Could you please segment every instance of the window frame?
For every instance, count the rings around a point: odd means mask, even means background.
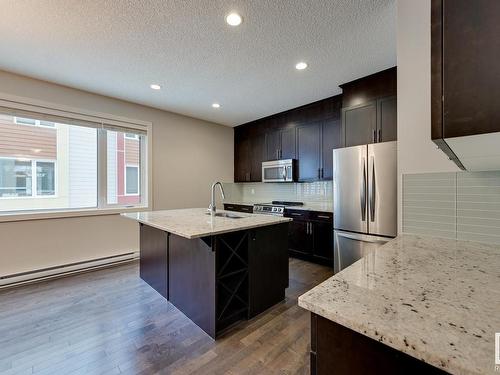
[[[151,122],[77,108],[29,98],[16,96],[0,92],[0,106],[15,112],[14,117],[30,118],[23,113],[28,111],[34,114],[56,116],[68,119],[73,119],[76,123],[72,124],[71,121],[61,121],[61,123],[78,126],[78,121],[90,121],[94,123],[100,123],[102,127],[96,127],[98,131],[97,142],[97,151],[98,155],[97,162],[97,207],[83,208],[22,210],[0,211],[0,222],[9,222],[31,220],[38,220],[58,218],[109,215],[114,215],[126,212],[150,210],[152,206],[152,138],[153,128]],[[141,203],[124,205],[112,204],[107,204],[107,180],[106,176],[107,164],[107,158],[101,156],[106,148],[107,140],[105,126],[110,130],[109,126],[119,129],[119,131],[132,133],[137,132],[142,133],[138,140],[140,143],[140,179],[139,188],[141,199]],[[49,199],[54,196],[38,196],[37,199]],[[33,126],[27,124],[18,125]],[[57,171],[54,176],[58,177]],[[47,128],[57,128],[57,126]]]

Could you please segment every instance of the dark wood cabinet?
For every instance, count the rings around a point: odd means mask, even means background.
[[[500,64],[500,2],[496,0],[479,0],[475,1],[461,0],[432,0],[431,5],[431,106],[432,140],[462,169],[466,169],[445,139],[500,132]],[[491,148],[481,155],[481,147],[477,144],[469,151],[465,142],[460,150],[455,150],[459,154],[473,153],[476,158],[491,157]],[[490,165],[485,169],[491,169]]]
[[[397,141],[397,97],[395,96],[379,99],[377,102],[377,142]]]
[[[333,267],[333,217],[332,213],[301,210],[286,210],[285,216],[293,218],[293,222],[289,226],[289,254],[294,257],[315,262]]]
[[[266,149],[265,134],[257,134],[251,138],[250,167],[250,182],[262,182],[262,162],[266,160]]]
[[[168,259],[167,255],[168,247],[168,233],[146,225],[140,224],[140,277],[155,289],[159,293],[164,297],[168,299],[168,290],[167,286],[168,274]]]
[[[345,146],[348,147],[372,143],[376,143],[377,119],[377,105],[375,100],[370,102],[356,106],[342,109],[343,128],[344,130]]]
[[[313,258],[318,258],[323,259],[329,263],[333,266],[332,259],[333,261],[333,226],[332,222],[311,221],[312,229],[311,227],[312,239],[312,252]]]
[[[333,149],[339,148],[343,146],[342,138],[341,133],[341,120],[329,120],[322,123],[321,152],[321,179],[326,180],[331,180],[333,176]]]
[[[235,182],[250,182],[251,172],[250,174],[251,168],[250,158],[251,150],[251,141],[247,134],[243,134],[235,133],[234,161],[234,178]]]
[[[235,182],[260,182],[262,179],[262,162],[266,160],[266,140],[264,134],[253,134],[245,132],[235,132],[234,161],[234,178]]]
[[[339,95],[245,124],[235,127],[235,167],[234,176],[235,182],[252,182],[261,181],[261,162],[266,160],[287,159],[298,159],[298,181],[306,181],[327,180],[332,178],[332,149],[343,146],[340,112],[343,98]]]
[[[297,135],[298,174],[298,181],[304,181],[317,180],[321,178],[320,172],[321,168],[320,160],[321,140],[321,135],[322,123],[318,121],[317,123],[301,126],[296,129]]]
[[[341,325],[316,314],[311,313],[311,348],[310,357],[311,375],[330,375],[370,374],[374,373],[391,375],[402,374],[415,375],[419,374],[440,375],[448,373],[431,365],[390,347],[387,345]]]
[[[347,147],[380,142],[392,141],[397,140],[397,69],[394,67],[354,81],[341,85],[343,92],[342,125],[344,145]]]
[[[310,240],[308,236],[309,222],[305,220],[294,219],[289,226],[289,252],[294,255],[310,256]]]
[[[275,130],[267,132],[265,136],[266,142],[266,160],[291,159],[296,159],[296,149],[295,128],[285,128],[287,129]]]
[[[282,130],[281,131],[281,138],[280,159],[297,159],[296,152],[296,128],[287,128]]]
[[[344,108],[342,110],[343,127],[346,147],[381,142],[393,141],[397,140],[397,100],[396,96],[390,96],[352,107]]]

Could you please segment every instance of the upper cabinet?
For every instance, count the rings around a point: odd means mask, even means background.
[[[342,123],[343,135],[343,139],[345,147],[381,142],[392,141],[397,140],[397,102],[396,98],[397,82],[397,72],[395,67],[342,85],[343,93]]]
[[[431,27],[431,81],[432,139],[461,169],[474,170],[500,169],[500,66],[500,0],[432,0]]]
[[[340,115],[342,100],[342,96],[335,96],[323,100],[236,127],[235,132],[235,163],[234,176],[235,182],[254,182],[261,181],[261,161],[284,159],[297,159],[297,175],[299,181],[332,180],[332,150],[343,145]]]
[[[235,182],[261,182],[261,165],[263,161],[289,159],[297,159],[297,181],[331,180],[333,169],[333,149],[357,145],[397,140],[396,67],[341,85],[344,94],[335,96],[235,127],[235,161],[234,176]]]

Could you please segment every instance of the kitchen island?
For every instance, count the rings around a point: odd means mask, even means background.
[[[140,277],[180,310],[214,339],[236,322],[253,317],[284,299],[288,281],[288,224],[292,219],[275,216],[226,212],[219,210],[215,216],[208,214],[205,208],[171,210],[121,214],[125,217],[138,221],[140,225]]]
[[[424,373],[487,374],[495,372],[495,333],[500,331],[500,246],[464,241],[406,235],[401,235],[303,295],[299,297],[299,305],[311,312],[311,369],[313,374],[348,374],[377,372],[387,374],[420,374]]]

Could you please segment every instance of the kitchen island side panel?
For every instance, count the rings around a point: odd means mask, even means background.
[[[216,338],[216,281],[215,268],[216,254],[213,244],[214,237],[206,237],[190,240],[170,233],[169,240],[169,275],[168,279],[169,301],[174,305],[196,324],[212,337]]]
[[[168,233],[159,229],[154,228],[148,225],[140,224],[140,277],[154,289],[164,297],[168,299]]]

